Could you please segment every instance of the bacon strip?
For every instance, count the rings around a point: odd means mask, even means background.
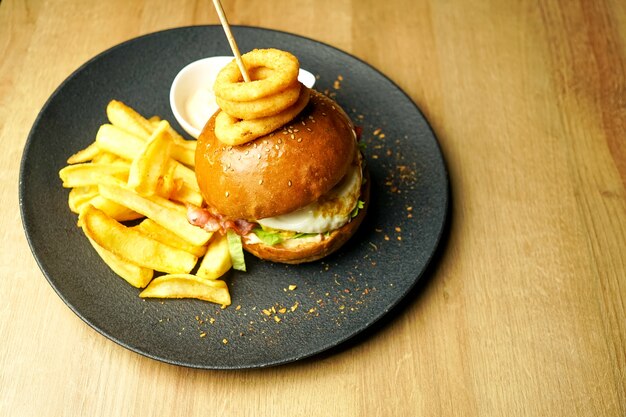
[[[251,232],[254,228],[256,224],[242,219],[234,220],[228,220],[219,215],[214,215],[206,209],[189,204],[187,204],[187,218],[190,224],[200,227],[209,232],[217,232],[224,233],[228,230],[232,230],[239,235],[244,236]]]

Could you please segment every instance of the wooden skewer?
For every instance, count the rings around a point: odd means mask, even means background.
[[[214,6],[217,12],[222,26],[224,30],[234,56],[241,73],[245,82],[251,82],[249,75],[241,57],[238,47],[230,29],[230,27],[221,4],[220,0],[213,0]]]

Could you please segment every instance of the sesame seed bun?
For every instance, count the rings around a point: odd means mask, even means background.
[[[315,201],[334,187],[346,174],[358,150],[352,122],[335,102],[322,94],[311,89],[310,101],[306,108],[290,123],[268,135],[239,146],[229,146],[222,143],[215,136],[215,114],[206,124],[198,139],[196,154],[196,175],[200,189],[209,208],[229,219],[241,219],[252,221],[288,213]]]

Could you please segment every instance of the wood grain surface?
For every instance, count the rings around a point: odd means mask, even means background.
[[[622,0],[528,0],[246,1],[222,0],[230,23],[283,30],[325,42],[357,56],[389,76],[421,107],[439,138],[450,172],[453,199],[450,232],[441,256],[424,286],[385,325],[341,351],[285,366],[251,371],[200,371],[163,364],[131,352],[102,337],[73,314],[46,281],[29,250],[20,219],[17,190],[20,159],[29,130],[46,99],[73,70],[103,50],[139,35],[178,26],[219,23],[210,1],[129,0],[83,1],[4,0],[0,4],[0,229],[0,416],[208,416],[212,415],[295,416],[626,416],[626,3]]]

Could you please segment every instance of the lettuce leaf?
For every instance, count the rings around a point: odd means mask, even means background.
[[[271,246],[277,245],[282,243],[288,240],[293,239],[303,238],[317,236],[317,233],[300,233],[266,228],[256,227],[253,231],[258,238],[265,244]]]
[[[350,214],[351,218],[353,218],[357,216],[359,212],[359,210],[364,208],[364,201],[360,200],[358,200],[357,204]]]
[[[267,231],[259,227],[258,227],[253,230],[253,232],[265,245],[273,246],[282,243],[284,240],[280,233],[281,232]]]
[[[227,234],[227,238],[233,269],[242,271],[246,271],[246,267],[242,245],[241,238],[238,234],[228,229]]]

